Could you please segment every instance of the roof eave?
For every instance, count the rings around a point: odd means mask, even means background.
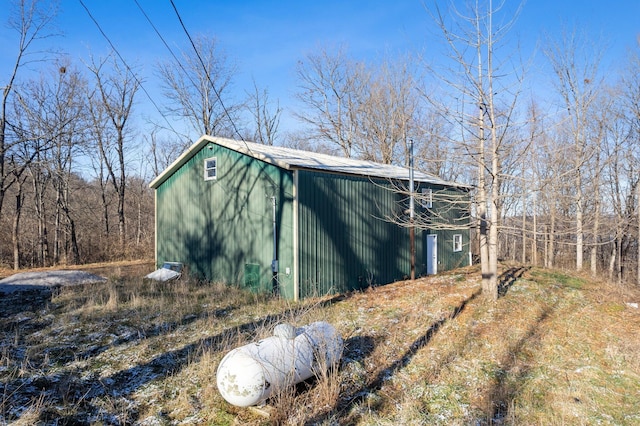
[[[150,182],[149,187],[156,190],[170,176],[181,167],[209,142],[249,156],[284,169],[291,170],[290,164],[263,154],[251,151],[247,146],[243,147],[232,144],[230,140],[223,138],[215,137],[208,135],[203,135],[159,175],[155,179]]]
[[[324,168],[295,165],[289,165],[290,170],[295,170],[317,172],[334,174],[346,176],[362,177],[371,179],[386,180],[409,182],[410,178],[402,176],[394,176],[396,177],[382,175],[372,174],[353,173],[345,171],[335,170],[329,170]],[[415,177],[414,181],[416,182],[434,185],[447,186],[467,190],[472,190],[474,186],[462,183],[447,181],[436,178],[432,179],[428,177],[424,178]]]
[[[149,188],[156,189],[176,171],[192,158],[192,157],[208,143],[213,143],[231,150],[251,157],[286,170],[307,170],[328,173],[332,173],[367,177],[371,179],[388,179],[404,181],[408,181],[408,177],[400,176],[393,177],[373,174],[364,174],[352,173],[342,170],[329,170],[321,167],[315,168],[291,163],[260,152],[252,151],[246,143],[242,144],[238,141],[207,135],[203,135],[159,175],[149,183]],[[416,177],[416,182],[422,182],[435,185],[439,185],[455,187],[465,190],[472,190],[472,186],[455,182],[449,182],[434,177],[434,179]]]
[[[207,143],[212,141],[210,136],[203,135],[183,153],[161,173],[156,178],[150,182],[149,187],[156,190],[163,182],[190,159],[198,151]]]

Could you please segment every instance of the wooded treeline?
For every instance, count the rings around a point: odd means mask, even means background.
[[[529,61],[514,60],[529,54],[517,50],[506,35],[522,9],[507,10],[504,4],[459,10],[452,3],[441,9],[437,2],[425,10],[443,36],[446,58],[408,52],[369,62],[351,56],[347,47],[320,49],[298,61],[296,86],[298,130],[279,130],[283,108],[255,83],[241,100],[230,91],[237,70],[216,39],[196,35],[194,44],[158,65],[156,75],[162,85],[164,98],[154,100],[161,118],[150,125],[136,108],[148,95],[137,69],[115,53],[85,62],[50,52],[44,56],[35,46],[51,38],[50,26],[55,16],[44,1],[18,1],[10,25],[15,31],[17,52],[11,74],[0,76],[2,95],[0,118],[0,264],[17,268],[153,256],[153,196],[147,184],[202,133],[313,150],[408,166],[410,142],[415,144],[415,167],[445,179],[474,185],[474,205],[469,223],[477,233],[472,250],[488,267],[503,258],[542,266],[588,270],[614,281],[640,284],[640,62],[637,43],[612,67],[602,65],[605,46],[577,31],[567,31],[558,39],[541,39],[542,53]],[[38,72],[25,72],[25,64],[37,65]]]

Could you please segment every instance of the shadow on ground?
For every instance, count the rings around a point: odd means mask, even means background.
[[[506,270],[499,276],[498,293],[498,297],[504,297],[517,280],[522,277],[523,274],[530,269],[530,267],[526,267],[513,267]]]
[[[163,353],[148,361],[105,377],[100,377],[98,372],[88,374],[77,367],[60,368],[77,360],[90,358],[108,349],[131,342],[136,342],[175,331],[179,326],[188,324],[199,318],[195,315],[185,318],[178,324],[168,324],[150,327],[134,335],[121,336],[109,345],[104,345],[78,353],[71,352],[58,354],[63,361],[57,364],[56,372],[16,378],[0,383],[0,417],[10,421],[17,421],[36,400],[46,401],[47,406],[43,409],[39,420],[46,423],[55,418],[57,424],[85,424],[79,418],[92,418],[105,424],[121,424],[116,415],[122,415],[121,409],[117,414],[106,411],[96,399],[106,397],[113,401],[121,397],[126,397],[151,381],[179,372],[189,363],[197,362],[206,351],[221,351],[228,350],[228,342],[233,341],[235,336],[255,334],[258,329],[271,328],[284,319],[296,314],[301,307],[295,307],[271,314],[241,325],[228,328],[215,335],[204,338],[178,349]],[[354,353],[360,352],[363,357],[367,356],[371,342],[365,339],[346,341]],[[351,295],[340,295],[313,305],[324,307],[348,298]],[[23,345],[25,332],[32,333],[41,331],[47,325],[43,323],[36,327],[21,330]],[[138,421],[138,413],[125,410],[127,415],[126,424]],[[232,307],[202,315],[224,316],[231,312]],[[74,412],[67,415],[53,407],[74,407]],[[29,348],[23,347],[15,350],[26,352]],[[25,408],[15,411],[16,406]]]
[[[447,316],[433,323],[426,329],[425,333],[415,340],[401,356],[385,368],[380,369],[378,374],[367,382],[362,386],[340,397],[334,406],[330,407],[318,416],[306,422],[306,424],[314,424],[321,423],[337,412],[340,413],[338,417],[343,419],[346,409],[354,404],[363,403],[369,394],[380,390],[385,382],[400,370],[409,364],[418,351],[427,346],[432,339],[444,325],[458,317],[473,300],[480,294],[480,290],[477,290],[464,300]],[[354,419],[350,419],[351,424]]]

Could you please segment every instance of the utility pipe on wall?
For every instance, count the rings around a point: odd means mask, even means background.
[[[273,241],[273,253],[271,269],[272,269],[272,289],[274,294],[279,294],[278,275],[278,269],[277,242],[277,233],[276,210],[276,197],[272,195],[271,199],[272,205],[272,219]]]
[[[413,139],[409,139],[409,168],[410,166],[409,175],[410,199],[409,211],[410,215],[410,276],[411,280],[415,280],[415,238],[414,213],[415,209],[414,204],[414,170]]]

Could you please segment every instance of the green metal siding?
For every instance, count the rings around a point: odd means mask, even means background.
[[[299,277],[301,298],[320,294],[339,293],[374,285],[384,284],[403,279],[410,276],[409,229],[388,220],[392,212],[405,211],[408,207],[407,197],[393,190],[393,184],[384,180],[373,181],[369,178],[308,171],[299,171],[299,254],[300,262]],[[434,202],[431,212],[439,212],[433,220],[434,224],[430,229],[416,230],[416,275],[426,275],[426,234],[433,233],[438,234],[438,270],[443,271],[466,265],[469,239],[468,228],[460,221],[460,229],[447,229],[456,222],[455,218],[468,217],[468,203],[459,201],[468,199],[467,192],[455,189],[433,188],[439,195]],[[453,252],[453,234],[463,234],[463,252]],[[457,202],[453,208],[444,200],[456,198]],[[416,210],[423,207],[416,205]]]
[[[434,194],[432,209],[426,209],[421,206],[416,206],[418,221],[426,228],[422,232],[422,238],[425,248],[427,235],[437,234],[437,241],[438,272],[445,271],[468,265],[469,260],[470,244],[469,224],[470,218],[470,200],[468,192],[464,189],[436,186],[430,186]],[[453,251],[454,234],[460,234],[462,238],[462,250],[458,252]],[[424,270],[426,270],[426,248],[421,256],[416,258],[424,262]],[[429,188],[429,185],[421,184],[420,188]]]
[[[399,280],[407,276],[410,270],[408,230],[383,219],[387,212],[398,207],[399,195],[389,189],[385,181],[374,182],[367,178],[305,171],[299,171],[299,212],[300,298],[317,294],[338,293]]]
[[[276,196],[277,249],[281,269],[293,266],[292,190],[293,186],[292,172],[268,164],[210,142],[199,151],[158,187],[156,192],[157,256],[158,265],[165,261],[181,261],[188,267],[190,272],[203,277],[232,284],[245,285],[259,291],[267,291],[272,289],[271,263],[273,255],[273,218],[271,197]],[[204,159],[217,156],[217,180],[204,181]],[[293,282],[292,275],[279,274],[280,290],[285,297],[293,298]],[[245,276],[248,270],[251,276]]]

